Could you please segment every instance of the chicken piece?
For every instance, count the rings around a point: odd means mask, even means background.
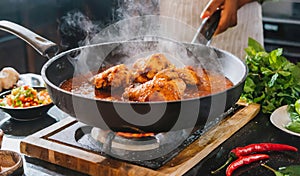
[[[131,82],[132,78],[132,74],[128,68],[124,64],[120,64],[112,67],[94,76],[91,81],[95,86],[98,89],[104,89],[109,88],[109,87],[113,89],[115,88],[124,87],[128,86]]]
[[[185,68],[177,69],[177,70],[179,77],[184,80],[185,83],[191,85],[199,85],[200,83],[200,79],[197,73],[196,74],[196,70],[195,72],[192,67],[183,67]]]
[[[210,78],[207,72],[205,72],[207,71],[201,68],[200,68],[198,69],[197,70],[197,75],[198,75],[201,82],[200,90],[204,92],[207,92],[208,95],[210,93],[212,88],[211,87],[211,83]]]
[[[214,72],[205,70],[203,68],[202,72],[200,69],[198,72],[198,74],[200,78],[202,83],[200,89],[200,90],[204,90],[210,93],[214,93],[219,92],[223,90],[227,89],[233,86],[233,83],[228,79],[221,73]]]
[[[19,74],[14,68],[10,67],[7,67],[3,68],[0,72],[0,80],[2,89],[9,89],[13,87],[17,82],[19,79]]]
[[[135,87],[133,86],[126,88],[124,93],[123,94],[123,98],[132,101],[144,102],[151,101],[165,101],[180,100],[182,96],[182,91],[186,86],[183,80],[181,79],[175,79],[168,81],[165,79],[161,78],[157,78],[149,81],[143,84],[141,84]]]
[[[181,78],[186,84],[191,85],[196,85],[200,84],[200,79],[197,74],[193,69],[189,67],[184,67],[186,68],[171,68],[165,69],[159,72],[155,75],[155,78],[164,78],[169,80],[179,78]]]
[[[132,86],[128,88],[126,88],[124,93],[123,98],[133,101],[145,102],[146,101],[165,101],[180,100],[183,96],[186,88],[186,84],[196,85],[200,83],[200,80],[196,72],[187,67],[182,69],[173,68],[171,67],[160,71],[155,75],[153,79],[136,87]]]
[[[157,54],[153,54],[147,58],[142,58],[137,60],[133,65],[135,82],[140,83],[144,83],[152,79],[155,75],[157,73],[162,70],[167,68],[173,66],[171,63],[163,54],[159,53]]]
[[[183,79],[181,79],[179,74],[178,73],[178,69],[172,68],[168,68],[170,69],[165,69],[157,73],[153,79],[165,79],[165,81],[174,81],[179,83],[178,86],[178,90],[180,94],[181,97],[183,95],[186,88],[186,84],[183,82],[185,84],[182,84]]]
[[[158,72],[153,79],[162,78],[167,79],[165,80],[170,80],[179,78],[179,76],[178,72],[176,68],[168,68],[170,69],[165,69]]]

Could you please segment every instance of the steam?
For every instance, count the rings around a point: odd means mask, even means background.
[[[90,40],[88,39],[92,37],[96,34],[101,30],[100,26],[93,23],[89,18],[79,11],[71,11],[64,16],[58,21],[59,25],[59,33],[61,37],[61,45],[64,49],[68,49],[75,48],[79,46],[83,46],[86,45],[85,41]]]
[[[152,54],[157,53],[164,53],[168,59],[179,68],[187,65],[205,69],[214,72],[223,73],[222,66],[217,62],[218,57],[212,48],[211,50],[204,46],[191,47],[189,44],[192,40],[197,30],[191,26],[183,22],[176,19],[159,15],[159,0],[133,0],[121,1],[118,1],[118,8],[114,11],[115,15],[119,20],[108,25],[105,28],[103,24],[97,23],[91,20],[80,11],[74,11],[70,12],[59,20],[59,30],[62,39],[61,44],[63,48],[76,48],[79,46],[93,46],[91,47],[83,47],[77,55],[68,58],[74,65],[76,74],[85,73],[90,73],[87,75],[92,76],[92,71],[98,70],[102,65],[106,65],[107,60],[112,57],[119,57],[113,60],[113,65],[124,63],[129,66],[137,59],[147,57]],[[138,41],[154,41],[158,42],[153,46],[149,46],[144,42]],[[127,42],[129,42],[119,47],[119,43]]]
[[[103,39],[95,40],[95,42],[114,41],[118,41],[118,37],[114,37],[116,33],[121,31],[115,31],[112,27],[116,21],[120,21],[136,17],[148,15],[159,15],[159,0],[116,0],[116,4],[112,11],[112,18],[109,24],[104,24],[100,21],[93,21],[86,15],[82,12],[78,10],[74,10],[69,12],[58,20],[58,30],[61,37],[61,45],[63,49],[70,49],[75,48],[79,46],[83,46],[91,44],[91,38],[95,38],[96,34],[101,32],[102,34],[106,33],[103,30],[105,26],[109,26],[106,31],[110,34]]]
[[[156,15],[159,15],[159,0],[118,0],[118,7],[120,7],[116,10],[118,18],[121,19],[127,19],[136,16]]]
[[[164,53],[168,59],[179,68],[187,65],[195,67],[202,68],[215,72],[222,72],[222,68],[218,62],[218,56],[213,49],[209,49],[205,46],[201,45],[189,45],[197,30],[183,22],[169,17],[159,16],[159,0],[118,0],[118,9],[116,9],[116,15],[119,20],[105,27],[92,21],[81,12],[77,11],[70,12],[60,20],[60,26],[59,30],[62,37],[62,41],[61,45],[66,48],[75,48],[83,46],[71,53],[68,58],[74,66],[75,70],[74,75],[83,73],[87,75],[87,79],[93,75],[93,71],[97,70],[104,65],[115,65],[120,63],[124,63],[129,66],[137,59],[146,57],[154,53]],[[149,113],[138,116],[130,116],[133,115],[125,111],[122,116],[125,120],[148,115],[152,112],[156,112],[153,105]],[[96,103],[89,106],[90,114],[95,114],[100,117]],[[145,121],[129,120],[133,123],[141,122],[143,124],[148,123],[145,118],[139,118]],[[84,90],[91,90],[86,94],[93,93],[94,87],[86,87],[82,86]],[[125,109],[121,103],[122,108],[118,108],[119,103],[114,104],[116,112]],[[185,114],[180,114],[180,120],[177,122],[187,121]],[[197,114],[189,118],[188,123],[193,123]],[[81,114],[80,108],[74,108],[76,114]],[[91,116],[87,121],[93,122],[96,118]],[[199,108],[198,101],[194,104],[196,109]],[[74,104],[76,104],[76,97],[74,96]],[[140,42],[142,41],[155,41],[153,42]],[[159,114],[154,120],[160,118]],[[182,125],[178,123],[178,128]],[[99,124],[98,120],[95,124]],[[165,106],[167,104],[160,104]],[[195,113],[200,112],[196,110]]]

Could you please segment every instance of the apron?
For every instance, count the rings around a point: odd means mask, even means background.
[[[208,0],[160,0],[160,15],[165,16],[167,16],[175,18],[188,24],[197,29],[201,21],[200,15],[202,11],[208,2]]]
[[[238,22],[237,26],[228,29],[224,33],[220,34],[213,38],[210,45],[227,51],[235,55],[241,59],[244,59],[245,54],[244,50],[247,46],[249,37],[253,38],[263,45],[263,35],[262,18],[261,5],[257,2],[253,2],[243,6],[243,7],[238,10]],[[160,15],[170,17],[180,21],[186,24],[185,28],[176,29],[173,36],[177,35],[181,41],[190,42],[197,29],[201,23],[200,15],[202,11],[205,7],[209,0],[160,0]]]
[[[172,38],[176,39],[182,42],[191,42],[202,20],[201,21],[200,15],[202,11],[206,5],[208,1],[209,0],[171,0],[173,1],[167,0],[160,0],[160,15],[170,17],[177,20],[178,22],[175,26],[173,23],[173,27],[169,30],[173,32]]]

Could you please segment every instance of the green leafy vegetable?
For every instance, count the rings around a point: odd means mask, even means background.
[[[251,38],[249,38],[248,42],[248,46],[245,50],[247,55],[246,56],[246,63],[248,67],[249,71],[248,75],[246,79],[244,89],[240,99],[250,102],[261,104],[263,114],[264,113],[271,113],[277,108],[283,105],[292,104],[300,97],[300,64],[295,64],[286,59],[283,55],[282,57],[283,50],[280,48],[274,50],[270,52],[266,52],[262,46],[258,42]]]
[[[297,133],[300,133],[300,122],[292,122],[288,123],[289,124],[285,127],[289,130]]]
[[[299,99],[295,102],[294,106],[295,110],[299,115],[300,113],[300,99]]]
[[[292,166],[281,167],[277,170],[276,170],[265,164],[260,164],[264,167],[268,169],[273,172],[276,176],[300,176],[300,165],[290,165]]]
[[[277,170],[285,175],[292,176],[300,176],[300,165],[293,165],[285,167],[281,167]]]
[[[299,99],[293,104],[288,105],[287,111],[288,111],[289,116],[291,120],[291,122],[286,125],[286,128],[291,131],[298,133],[300,133],[300,113],[299,115],[300,109],[300,99]]]

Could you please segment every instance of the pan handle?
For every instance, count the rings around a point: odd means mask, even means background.
[[[201,44],[208,45],[209,45],[210,41],[214,34],[220,20],[221,16],[221,10],[219,9],[210,16],[204,19],[198,29],[196,33],[193,38],[192,42],[190,43],[196,43],[197,39]]]
[[[2,30],[10,33],[18,37],[26,42],[30,45],[41,55],[48,58],[50,54],[53,55],[57,54],[59,50],[58,46],[54,43],[35,33],[24,27],[12,22],[4,20],[1,20],[0,23],[0,30]]]

